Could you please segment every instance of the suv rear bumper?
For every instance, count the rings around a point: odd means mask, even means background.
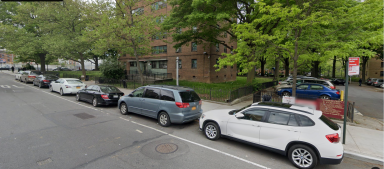
[[[340,164],[342,161],[344,157],[343,155],[342,158],[338,159],[326,158],[320,158],[320,164]]]
[[[202,109],[200,112],[192,115],[187,116],[182,113],[173,114],[169,114],[171,122],[174,123],[184,123],[192,121],[200,118],[202,113]]]

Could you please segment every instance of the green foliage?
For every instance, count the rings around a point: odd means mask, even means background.
[[[28,62],[25,66],[22,67],[27,69],[25,70],[36,70],[34,66],[29,64]]]
[[[114,57],[109,57],[99,66],[100,70],[100,71],[105,77],[115,79],[119,79],[125,74],[124,70],[124,66],[116,59],[112,58]]]

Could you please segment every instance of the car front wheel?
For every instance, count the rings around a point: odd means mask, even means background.
[[[63,96],[64,94],[63,89],[60,89],[60,95]]]
[[[120,113],[123,115],[127,115],[128,113],[128,108],[126,104],[127,103],[121,103],[120,109]]]
[[[303,169],[309,169],[314,168],[317,164],[317,156],[313,150],[309,147],[305,145],[299,144],[293,146],[289,149],[288,156],[288,157],[292,164],[298,168]]]
[[[166,127],[170,126],[171,122],[170,121],[169,115],[165,112],[162,112],[159,114],[158,121],[161,126]]]
[[[211,140],[216,140],[220,138],[220,130],[217,124],[213,122],[208,122],[204,127],[204,132],[206,137]]]
[[[286,96],[290,96],[290,93],[288,92],[283,92],[283,94],[281,95]]]
[[[323,95],[319,97],[322,99],[328,100],[332,99],[330,97],[326,95]]]

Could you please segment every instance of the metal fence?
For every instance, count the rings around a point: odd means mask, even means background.
[[[354,108],[355,102],[352,103],[348,101],[347,107],[348,105],[347,114],[347,119],[351,122],[353,122],[354,118]]]
[[[145,80],[157,80],[172,79],[172,73],[145,73],[147,74],[143,74],[144,81]],[[126,76],[125,74],[125,79],[130,80],[140,80],[140,75],[138,74],[127,74]]]
[[[266,101],[278,102],[282,102],[282,96],[279,96],[276,92],[270,91],[266,91],[260,90],[262,91],[258,91],[253,94],[253,103],[257,102]]]

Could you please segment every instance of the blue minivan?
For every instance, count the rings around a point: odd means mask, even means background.
[[[126,115],[130,113],[133,113],[142,115],[157,119],[160,125],[166,127],[173,123],[184,123],[199,119],[202,113],[202,101],[195,91],[190,88],[177,86],[155,85],[149,85],[147,86],[139,87],[131,93],[120,98],[118,102],[118,107],[120,110],[121,114]]]

